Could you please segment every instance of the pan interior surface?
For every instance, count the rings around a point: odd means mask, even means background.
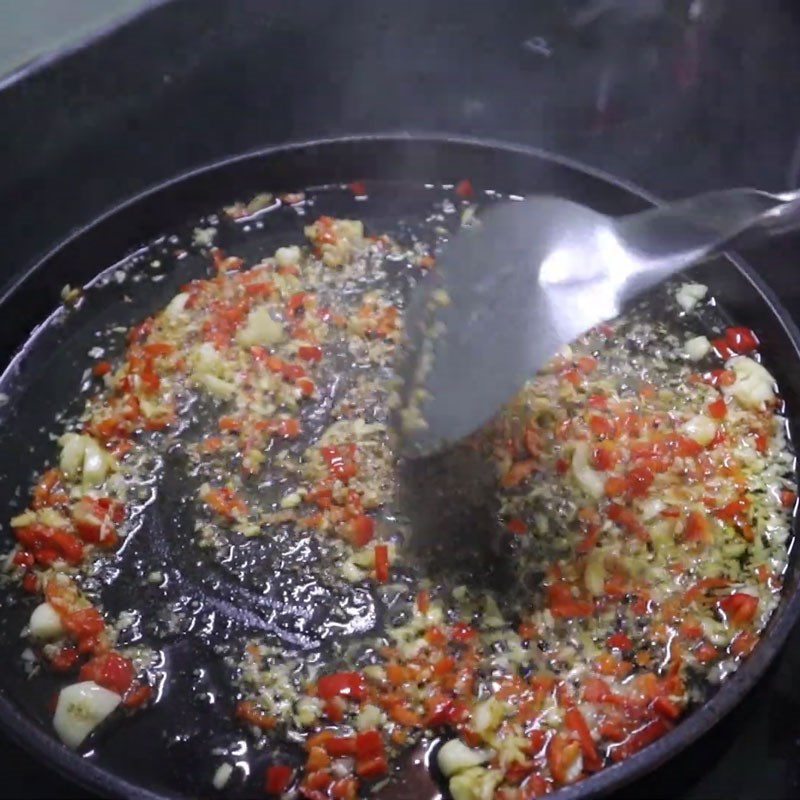
[[[464,177],[500,193],[556,192],[614,214],[641,208],[640,198],[602,179],[531,153],[469,143],[364,140],[314,145],[255,156],[197,174],[120,209],[56,251],[5,300],[44,320],[63,284],[88,287],[78,307],[61,307],[26,341],[29,323],[6,313],[0,341],[15,358],[2,378],[3,410],[0,495],[7,509],[21,509],[31,476],[55,452],[51,434],[71,397],[71,413],[82,407],[89,385],[90,352],[101,346],[110,358],[124,346],[122,335],[100,336],[98,332],[132,325],[163,307],[182,285],[207,272],[208,258],[195,229],[216,227],[215,244],[251,263],[302,239],[302,227],[320,215],[362,219],[369,233],[409,234],[428,225],[434,202],[451,195],[452,184]],[[157,638],[162,660],[151,670],[160,702],[99,738],[96,748],[81,760],[33,731],[50,730],[49,698],[61,683],[45,675],[29,680],[21,662],[19,633],[30,615],[31,603],[16,592],[4,592],[0,642],[12,666],[2,676],[3,701],[29,721],[21,735],[51,763],[100,791],[128,795],[148,791],[164,797],[203,794],[222,759],[208,753],[236,753],[252,768],[252,780],[242,780],[231,796],[256,795],[270,752],[257,750],[234,722],[227,645],[245,632],[275,631],[292,651],[312,656],[339,634],[362,635],[382,625],[381,610],[368,595],[354,591],[342,595],[332,588],[303,595],[292,585],[293,567],[260,540],[225,564],[208,558],[193,545],[194,531],[191,511],[183,496],[186,465],[175,452],[153,470],[161,476],[158,492],[143,484],[137,511],[139,528],[118,554],[93,576],[107,610],[115,615],[136,608],[144,613],[129,626],[123,645]],[[643,752],[564,792],[574,798],[609,789],[655,766],[712,725],[758,678],[796,618],[798,569],[794,558],[785,577],[784,596],[757,651],[721,689],[673,732]],[[729,264],[703,267],[695,272],[735,320],[755,328],[787,402],[792,429],[800,392],[795,333],[746,271]],[[333,185],[308,192],[308,202],[266,211],[235,223],[215,215],[224,204],[264,192],[299,191],[320,183]],[[340,181],[368,180],[369,199],[360,199]],[[429,784],[409,789],[416,798],[438,790]],[[401,276],[402,292],[414,283]]]

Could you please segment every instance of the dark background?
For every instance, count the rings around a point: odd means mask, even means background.
[[[270,144],[353,133],[411,131],[449,132],[531,144],[574,158],[667,197],[726,186],[749,185],[780,191],[800,185],[800,3],[788,0],[294,0],[172,0],[70,53],[0,84],[0,212],[3,253],[0,289],[62,238],[120,200],[187,169]],[[800,798],[800,633],[798,629],[762,682],[731,716],[689,751],[618,797],[750,800]],[[0,798],[86,796],[9,743],[0,742]],[[800,321],[799,237],[752,252],[749,257]]]

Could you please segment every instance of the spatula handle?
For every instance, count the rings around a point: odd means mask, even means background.
[[[772,194],[752,189],[736,189],[708,193],[670,203],[636,214],[620,218],[615,223],[616,236],[625,247],[637,254],[637,268],[629,277],[621,292],[621,300],[629,299],[681,269],[720,251],[734,240],[741,240],[749,245],[800,226],[800,191]]]

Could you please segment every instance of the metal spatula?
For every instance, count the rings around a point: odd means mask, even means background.
[[[750,188],[709,193],[620,218],[608,217],[579,204],[554,197],[535,197],[490,208],[474,226],[459,233],[440,255],[436,269],[412,299],[406,319],[409,348],[401,370],[403,452],[429,455],[447,448],[484,425],[559,348],[592,327],[617,315],[625,302],[682,269],[720,251],[723,246],[747,233],[747,242],[800,225],[800,192],[773,195]]]

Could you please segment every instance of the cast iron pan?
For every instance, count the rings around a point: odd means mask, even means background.
[[[278,148],[239,157],[179,178],[119,206],[60,245],[21,278],[0,300],[0,346],[4,363],[11,362],[0,383],[9,400],[0,408],[0,508],[4,509],[3,546],[11,546],[5,520],[23,505],[32,472],[53,456],[54,445],[47,434],[55,414],[73,397],[75,408],[84,402],[79,390],[91,346],[104,343],[94,332],[107,325],[128,325],[161,307],[186,279],[204,269],[205,261],[193,252],[177,257],[191,237],[192,223],[227,204],[266,191],[278,193],[365,179],[370,185],[370,200],[360,204],[349,192],[335,188],[313,193],[315,205],[308,213],[361,217],[372,232],[394,229],[400,217],[412,224],[428,212],[439,185],[469,177],[475,186],[511,193],[551,192],[579,201],[611,215],[643,209],[653,200],[613,179],[537,151],[493,143],[405,135],[324,141]],[[95,749],[80,757],[62,746],[52,734],[48,703],[58,684],[44,675],[28,681],[21,667],[19,634],[34,602],[15,591],[4,592],[0,604],[0,648],[6,665],[0,676],[0,723],[10,736],[66,775],[102,795],[149,798],[211,795],[210,779],[222,759],[215,748],[250,750],[254,774],[231,788],[232,796],[260,796],[260,776],[270,753],[256,751],[230,721],[234,698],[225,688],[227,667],[211,652],[233,634],[262,629],[277,631],[294,651],[312,653],[325,644],[323,635],[306,635],[298,622],[346,606],[361,609],[354,617],[381,620],[369,597],[326,593],[314,600],[291,594],[290,564],[256,578],[273,586],[266,594],[241,565],[224,569],[208,563],[193,549],[178,484],[170,484],[170,474],[180,477],[181,463],[168,466],[158,499],[141,514],[139,531],[97,576],[106,609],[116,613],[135,604],[149,621],[128,636],[162,636],[169,680],[159,683],[159,703],[99,736]],[[754,653],[724,686],[668,735],[635,756],[559,793],[568,800],[607,793],[663,763],[714,725],[758,681],[800,613],[800,567],[795,553],[785,577],[783,598]],[[800,402],[800,334],[766,286],[745,263],[733,258],[694,271],[737,322],[755,328],[761,339],[767,364],[780,383],[794,434]],[[245,236],[235,225],[222,226],[220,244],[249,259],[301,238],[302,221],[293,210],[264,216],[262,228]],[[419,800],[435,795],[436,787],[418,771],[408,768],[391,797]],[[77,311],[58,310],[61,287],[90,284],[85,302]],[[169,590],[145,589],[143,577],[155,568],[170,573]],[[146,273],[153,258],[161,262],[158,282],[133,280],[133,275]],[[166,635],[162,619],[178,608],[178,629]],[[269,545],[258,542],[256,553],[263,564],[271,565]],[[129,274],[118,283],[117,268]]]

